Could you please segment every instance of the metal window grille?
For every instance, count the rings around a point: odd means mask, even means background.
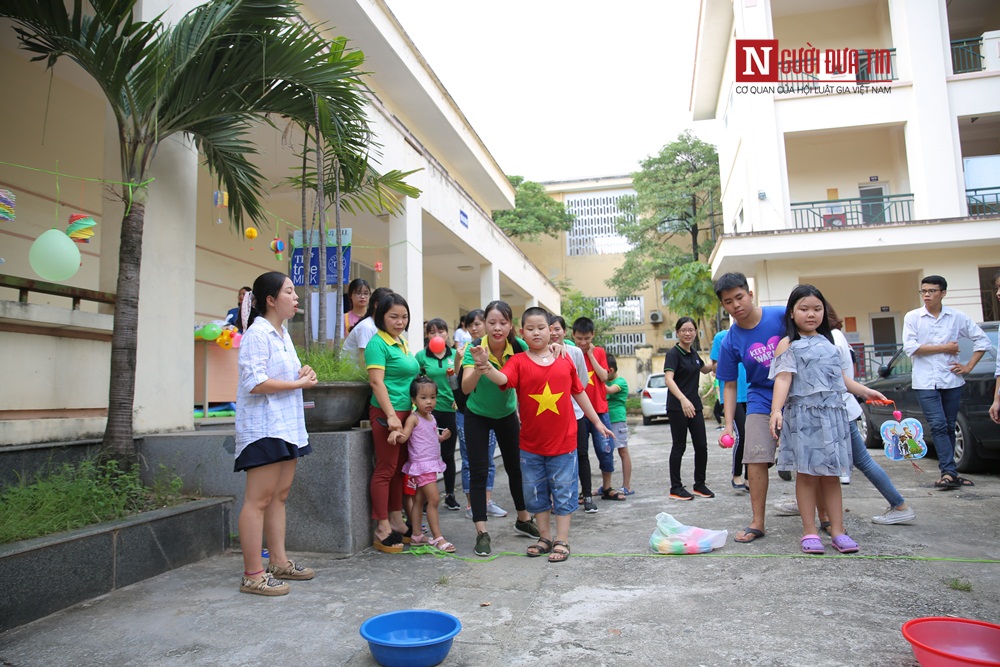
[[[625,238],[619,235],[616,230],[616,220],[623,215],[618,208],[618,202],[623,196],[635,194],[633,189],[567,196],[565,202],[566,211],[576,216],[573,225],[567,236],[567,254],[571,256],[624,253],[632,247]]]
[[[617,333],[610,336],[610,341],[604,347],[606,351],[618,356],[634,356],[636,346],[642,345],[646,344],[646,333]]]
[[[625,297],[624,302],[619,302],[618,297],[593,297],[594,308],[601,318],[609,320],[617,326],[625,326],[642,325],[644,321],[644,310],[643,297],[639,296]]]

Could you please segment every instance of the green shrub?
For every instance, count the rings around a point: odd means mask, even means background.
[[[641,401],[640,397],[636,395],[631,395],[626,400],[626,408],[627,414],[641,414]]]
[[[337,354],[333,350],[321,349],[299,352],[299,357],[302,364],[310,366],[316,373],[318,382],[351,381],[362,381],[367,382],[369,378],[367,372],[358,362],[355,356],[349,353]]]
[[[158,474],[158,488],[152,492],[142,484],[137,467],[129,471],[122,470],[116,461],[85,460],[76,464],[63,464],[37,474],[33,480],[20,479],[18,483],[0,492],[0,543],[7,543],[74,529],[93,524],[122,518],[132,514],[177,502],[182,480],[166,471]]]

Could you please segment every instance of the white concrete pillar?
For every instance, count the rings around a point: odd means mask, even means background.
[[[773,95],[765,93],[741,94],[738,103],[742,117],[741,126],[745,129],[742,135],[743,147],[741,151],[746,157],[743,210],[746,227],[740,231],[759,231],[783,229],[791,225],[788,200],[787,170],[783,132],[778,122]],[[772,39],[773,33],[770,0],[762,0],[756,3],[733,2],[738,39]]]
[[[947,15],[943,3],[889,0],[891,30],[898,58],[904,59],[899,68],[904,75],[908,73],[913,82],[911,101],[904,133],[910,185],[914,198],[913,219],[935,219],[961,216],[966,212],[959,136],[957,122],[950,109],[946,77],[949,73],[950,47],[947,31]]]
[[[994,30],[983,33],[983,54],[985,58],[984,67],[986,71],[996,71],[1000,70],[1000,31]]]
[[[197,204],[198,154],[193,142],[181,135],[174,135],[160,142],[153,163],[144,223],[140,285],[137,360],[134,408],[135,414],[134,428],[137,434],[193,428],[194,375],[194,347],[193,328],[195,297],[195,231]]]
[[[406,198],[404,202],[404,209],[401,214],[390,219],[389,238],[389,288],[405,297],[410,311],[410,323],[406,338],[411,341],[422,342],[424,299],[422,240],[422,207],[418,199]]]
[[[500,288],[499,269],[494,263],[480,265],[480,307],[483,308],[492,301],[500,299]]]

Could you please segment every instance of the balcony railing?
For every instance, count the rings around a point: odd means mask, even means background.
[[[825,56],[821,54],[816,61],[808,61],[799,59],[779,61],[778,79],[780,83],[792,83],[819,84],[832,82],[864,84],[898,79],[895,48],[872,50],[872,57],[865,49],[858,50],[856,67],[853,63],[840,62],[833,64],[833,68],[828,67]]]
[[[951,41],[951,50],[953,69],[953,74],[959,74],[984,70],[984,56],[982,53],[983,41],[981,37],[976,38],[962,39]]]
[[[913,193],[879,197],[827,200],[795,203],[791,204],[794,228],[800,229],[842,228],[848,227],[912,221]]]
[[[996,187],[990,188],[966,189],[966,193],[969,213],[970,216],[996,216],[1000,215],[1000,186]]]

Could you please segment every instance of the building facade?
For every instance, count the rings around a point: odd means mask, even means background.
[[[964,311],[978,321],[998,318],[990,278],[1000,265],[1000,5],[984,0],[868,0],[801,2],[794,0],[703,0],[690,106],[695,120],[716,119],[723,125],[719,147],[725,233],[712,258],[713,274],[739,270],[751,278],[761,304],[783,304],[795,283],[815,283],[847,321],[848,336],[886,355],[900,343],[903,314],[920,305],[917,292],[921,275],[942,274],[950,282],[946,304]]]
[[[3,161],[0,165],[0,188],[16,194],[16,219],[0,222],[0,347],[4,354],[4,377],[19,379],[0,384],[0,445],[98,437],[103,432],[107,412],[112,306],[85,297],[75,309],[71,293],[51,294],[3,286],[37,278],[28,262],[29,247],[40,234],[53,226],[65,229],[69,214],[87,213],[97,221],[97,234],[82,250],[83,265],[64,287],[108,295],[115,290],[122,203],[105,196],[105,181],[120,181],[117,133],[100,90],[68,60],[60,61],[51,76],[18,47],[10,24],[0,21],[0,62],[8,85],[18,90],[19,102],[0,109]],[[559,292],[552,283],[492,222],[492,210],[513,207],[514,192],[500,167],[387,7],[379,0],[352,0],[348,2],[306,2],[301,9],[306,18],[331,28],[330,36],[347,35],[351,47],[364,52],[369,120],[380,148],[379,169],[419,170],[406,180],[422,190],[420,197],[405,199],[400,215],[342,214],[342,226],[352,229],[353,273],[406,296],[411,310],[410,340],[422,340],[421,322],[435,316],[456,324],[459,314],[503,297],[517,310],[533,304],[559,311]],[[232,228],[213,200],[214,183],[192,145],[180,138],[161,142],[156,155],[144,228],[134,425],[136,434],[193,429],[196,378],[193,327],[222,317],[235,305],[237,290],[267,270],[289,271],[288,253],[279,261],[267,246],[275,235],[287,240],[301,222],[299,193],[285,183],[298,163],[301,138],[261,124],[253,135],[262,152],[255,162],[268,181],[265,205],[272,223],[252,242]],[[192,0],[170,3],[142,2],[140,18],[150,19],[163,11],[168,24],[199,3]]]

